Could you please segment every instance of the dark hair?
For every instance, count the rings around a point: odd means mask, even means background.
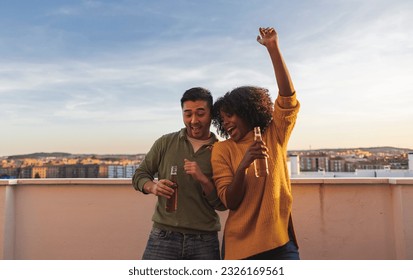
[[[194,87],[185,91],[181,99],[181,108],[183,108],[183,106],[184,102],[189,101],[196,101],[201,100],[206,101],[209,108],[210,108],[212,114],[213,100],[213,98],[210,91],[204,88],[200,87]]]
[[[218,99],[213,106],[212,124],[217,128],[217,133],[223,137],[228,138],[229,136],[224,127],[223,121],[221,117],[221,111],[230,114],[235,114],[243,120],[252,128],[256,126],[260,127],[263,133],[272,119],[273,103],[267,89],[259,87],[243,86],[234,89]]]

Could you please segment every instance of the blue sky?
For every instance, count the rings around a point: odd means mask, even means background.
[[[302,107],[297,123],[289,144],[289,149],[389,146],[413,149],[413,2],[406,0],[386,1],[382,0],[290,1],[273,0],[243,1],[221,0],[197,1],[176,0],[60,1],[14,1],[0,2],[0,156],[36,152],[105,153],[145,153],[156,139],[166,133],[178,130],[183,126],[179,101],[183,92],[190,87],[201,86],[208,88],[216,98],[235,87],[243,85],[255,85],[267,87],[275,99],[277,89],[267,51],[255,41],[258,27],[274,26],[278,32],[281,47]]]

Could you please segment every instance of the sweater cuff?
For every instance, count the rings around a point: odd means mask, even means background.
[[[144,185],[149,181],[150,181],[152,180],[148,178],[144,178],[140,180],[139,179],[137,186],[137,188],[136,189],[144,194],[150,194],[148,193],[144,190]]]
[[[291,109],[296,107],[298,102],[296,98],[296,94],[294,91],[293,95],[289,96],[284,96],[278,95],[276,102],[277,102],[278,106],[282,108],[283,109]]]

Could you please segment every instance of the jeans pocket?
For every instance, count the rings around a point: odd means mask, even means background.
[[[151,237],[155,239],[164,239],[168,237],[169,236],[169,232],[168,231],[156,228],[153,228],[151,232]]]

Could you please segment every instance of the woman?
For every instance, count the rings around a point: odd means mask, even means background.
[[[280,51],[277,34],[273,28],[260,28],[257,41],[266,47],[269,53],[273,66],[279,91],[277,99],[273,105],[267,90],[259,87],[241,87],[233,90],[217,100],[214,106],[213,123],[220,135],[230,139],[214,144],[211,160],[213,169],[213,176],[219,197],[230,211],[225,227],[223,253],[225,259],[299,259],[299,254],[291,219],[292,199],[291,187],[286,162],[287,147],[288,141],[295,123],[299,107],[292,81]],[[253,161],[264,156],[268,159],[269,174],[265,177],[255,177]],[[253,129],[256,125],[261,128],[263,141],[255,141]]]

